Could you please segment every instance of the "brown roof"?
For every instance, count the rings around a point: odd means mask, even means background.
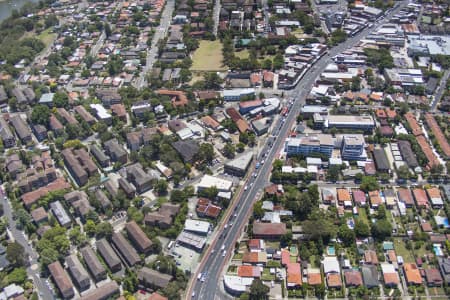
[[[220,123],[215,120],[215,119],[208,115],[203,117],[202,116],[201,120],[205,126],[207,126],[215,130],[219,128],[220,127]]]
[[[341,287],[342,285],[341,277],[340,274],[336,273],[330,273],[326,275],[327,279],[327,283],[328,287],[332,287],[330,288],[337,287]]]
[[[197,91],[196,93],[198,98],[200,99],[207,100],[214,99],[218,97],[218,93],[214,91]]]
[[[233,120],[241,133],[249,130],[249,128],[250,128],[248,124],[242,117],[236,109],[231,107],[232,108],[227,108],[226,111],[227,115]]]
[[[440,127],[436,121],[433,115],[429,113],[428,113],[426,114],[425,115],[425,119],[428,126],[432,131],[446,157],[450,157],[450,146],[448,142],[446,137],[442,131]]]
[[[73,285],[69,278],[67,274],[64,270],[59,261],[56,261],[48,265],[48,268],[55,283],[62,294],[65,295],[73,294]]]
[[[337,198],[339,202],[350,201],[351,201],[351,196],[348,190],[346,189],[337,189]]]
[[[423,135],[419,135],[421,136],[417,136],[416,139],[419,145],[426,157],[428,161],[427,167],[430,168],[433,166],[437,165],[441,164],[440,163],[426,139]]]
[[[372,191],[370,192],[369,193],[369,198],[371,205],[375,205],[377,206],[382,204],[382,200],[378,191]]]
[[[247,265],[242,265],[238,267],[238,271],[237,272],[239,277],[248,277],[259,278],[261,275],[261,271],[259,267]]]
[[[414,284],[421,285],[422,283],[422,278],[419,270],[416,264],[412,263],[405,263],[403,267],[404,269],[406,280],[408,284]]]
[[[320,273],[308,273],[307,278],[309,286],[310,285],[320,285],[322,282],[322,278]]]
[[[387,253],[389,262],[394,263],[392,262],[397,262],[397,257],[395,251],[396,250],[388,250]]]
[[[126,224],[126,229],[129,237],[134,243],[140,252],[146,252],[151,249],[149,248],[153,245],[151,241],[144,232],[134,220]]]
[[[72,188],[70,184],[66,182],[64,178],[58,178],[56,180],[44,187],[42,187],[34,191],[26,193],[21,196],[21,199],[24,203],[26,207],[30,207],[31,205],[35,203],[42,197],[46,195],[50,192],[55,191]]]
[[[443,279],[441,275],[439,270],[435,268],[430,268],[432,269],[425,269],[425,274],[426,280],[428,284],[439,285],[440,285],[443,283]]]
[[[344,272],[345,282],[347,286],[359,286],[363,284],[362,276],[360,272],[356,270],[352,270]]]
[[[429,222],[422,222],[421,225],[422,230],[425,232],[431,232],[433,231],[432,226]]]
[[[364,257],[365,263],[370,264],[376,265],[378,264],[378,260],[377,253],[373,250],[366,250],[364,254]]]
[[[417,206],[421,207],[428,207],[428,199],[425,190],[418,188],[412,190],[415,199]]]
[[[415,117],[413,113],[409,112],[404,115],[404,116],[408,123],[410,128],[411,128],[412,134],[416,136],[423,135],[423,132]]]
[[[41,207],[34,209],[31,213],[31,215],[34,221],[36,222],[40,222],[48,218],[48,214],[47,213],[43,207]]]
[[[174,97],[172,99],[172,105],[175,107],[188,105],[188,99],[183,91],[165,90],[163,89],[161,90],[156,91],[157,94],[170,96]]]
[[[383,274],[384,282],[387,285],[398,285],[399,283],[399,278],[397,273],[385,273],[387,274]]]
[[[248,263],[252,264],[265,263],[267,262],[267,253],[265,252],[248,252],[244,254],[242,260],[243,263]]]
[[[102,285],[95,289],[90,291],[83,296],[82,295],[81,300],[95,300],[108,299],[115,294],[118,294],[120,291],[118,284],[114,280]]]
[[[435,187],[430,188],[426,189],[427,194],[430,199],[435,198],[442,198],[439,188]]]
[[[119,117],[125,117],[126,115],[126,110],[124,105],[122,104],[114,104],[110,106],[113,114],[118,116]]]
[[[414,203],[414,201],[411,193],[409,189],[405,188],[399,188],[397,190],[399,201],[400,201],[406,204],[404,205],[412,206]]]
[[[253,224],[253,234],[259,236],[280,236],[286,234],[286,224],[282,223],[266,223],[256,222],[256,220]]]
[[[168,298],[161,295],[156,292],[155,292],[151,294],[147,300],[168,300]]]

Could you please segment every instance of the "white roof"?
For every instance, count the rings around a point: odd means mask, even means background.
[[[223,95],[224,97],[231,96],[239,96],[244,95],[251,94],[255,93],[255,89],[253,88],[244,88],[242,89],[235,89],[225,90],[223,91]]]
[[[96,112],[97,116],[101,119],[106,119],[111,118],[111,114],[107,112],[103,105],[99,104],[90,104],[91,108],[93,108]]]
[[[322,160],[320,158],[312,157],[307,157],[306,160],[308,166],[311,165],[322,165]]]
[[[191,219],[187,219],[185,222],[185,230],[193,232],[197,232],[207,234],[210,228],[210,223],[205,221],[195,220]]]
[[[339,263],[336,256],[326,256],[322,262],[324,271],[325,274],[332,273],[340,273],[340,268]]]
[[[215,186],[219,191],[230,191],[232,187],[232,181],[231,181],[208,175],[205,175],[198,184],[196,187],[201,189],[208,188]]]
[[[192,137],[194,134],[190,128],[186,127],[178,131],[177,134],[180,138],[181,140],[185,140]]]
[[[243,277],[227,275],[224,275],[224,284],[227,288],[232,290],[236,292],[245,292],[247,288],[247,287],[251,285],[253,281],[253,278],[249,277]]]
[[[383,274],[386,274],[397,273],[395,269],[394,265],[393,265],[389,263],[380,263]]]

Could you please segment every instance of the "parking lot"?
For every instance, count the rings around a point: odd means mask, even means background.
[[[174,256],[176,262],[179,268],[185,271],[193,272],[195,269],[199,259],[200,255],[199,253],[191,249],[182,246],[177,244],[172,249],[170,253]]]

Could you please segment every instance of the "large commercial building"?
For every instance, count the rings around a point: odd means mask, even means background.
[[[344,135],[342,138],[341,155],[343,160],[360,160],[364,161],[367,159],[367,155],[364,148],[365,144],[364,138],[363,135]]]
[[[224,165],[224,172],[228,174],[241,177],[245,176],[246,173],[251,162],[253,158],[253,154],[251,151],[247,151],[249,152],[244,153],[232,160],[228,162]]]
[[[285,146],[285,150],[288,156],[293,155],[302,155],[306,156],[315,153],[320,153],[325,155],[330,158],[334,147],[334,144],[331,135],[325,134],[317,134],[319,135],[305,136],[295,138],[291,138],[287,140]]]
[[[372,131],[375,127],[375,122],[372,116],[367,115],[363,116],[345,115],[329,115],[325,118],[324,125],[325,128],[329,128],[346,129],[353,130]]]

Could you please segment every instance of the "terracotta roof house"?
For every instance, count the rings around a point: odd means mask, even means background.
[[[147,300],[170,300],[166,297],[162,296],[156,292],[154,292],[154,294],[153,292]]]
[[[151,249],[152,243],[151,241],[144,232],[135,221],[131,221],[126,224],[125,228],[127,232],[129,238],[137,248],[139,252],[144,253],[148,253]]]
[[[398,188],[397,191],[399,201],[403,202],[405,205],[405,206],[409,208],[413,207],[414,203],[414,200],[410,190],[407,188]]]
[[[201,118],[201,122],[207,127],[215,131],[219,130],[221,127],[220,123],[214,119],[214,118],[208,115]]]
[[[358,206],[361,207],[365,207],[367,203],[366,197],[365,193],[361,190],[357,189],[353,189],[352,191],[352,195],[354,203]]]
[[[372,265],[376,265],[380,262],[378,260],[377,253],[373,250],[366,250],[364,253],[364,262],[367,264]]]
[[[237,272],[239,277],[245,277],[260,278],[261,276],[261,268],[257,266],[243,265],[239,266]]]
[[[342,205],[347,201],[352,201],[351,196],[348,190],[340,188],[341,189],[337,189],[337,199],[339,204]]]
[[[248,247],[251,252],[257,252],[262,251],[265,249],[265,245],[264,240],[260,239],[250,239],[247,244],[248,244]]]
[[[394,287],[398,285],[400,281],[399,278],[398,274],[393,265],[388,263],[382,263],[381,266],[385,286],[390,286]]]
[[[286,234],[287,230],[286,229],[286,224],[284,223],[266,223],[256,222],[256,220],[253,224],[253,238],[269,239],[278,239],[282,236]]]
[[[387,253],[388,262],[392,263],[397,262],[397,256],[395,252],[395,250],[388,250]]]
[[[426,113],[425,116],[425,120],[429,128],[430,128],[434,135],[443,152],[445,157],[448,158],[450,157],[450,146],[447,139],[445,135],[436,121],[434,117],[431,113]]]
[[[379,193],[379,191],[371,191],[367,194],[369,194],[369,198],[370,204],[372,208],[377,208],[383,203]]]
[[[347,287],[357,287],[364,284],[363,283],[361,272],[360,272],[357,270],[349,270],[344,272],[345,283]]]
[[[433,231],[432,225],[428,222],[426,221],[422,221],[421,223],[421,227],[422,231],[427,232],[428,232],[428,233]]]
[[[261,264],[265,265],[267,262],[267,253],[265,252],[248,252],[244,254],[242,259],[242,263],[255,264]]]
[[[418,208],[428,208],[429,204],[428,203],[428,198],[426,193],[425,190],[424,190],[420,188],[416,188],[412,190],[415,201]]]
[[[425,276],[427,283],[428,286],[442,286],[443,282],[443,279],[441,275],[439,270],[435,268],[428,268],[430,269],[425,269]]]
[[[430,204],[431,202],[432,207],[436,209],[443,208],[444,204],[443,198],[439,189],[440,188],[434,187],[432,187],[425,190],[428,196],[429,200]]]
[[[64,299],[69,299],[73,297],[74,297],[74,291],[72,282],[71,282],[69,277],[65,271],[64,270],[59,261],[57,261],[48,265],[48,268],[55,284],[58,288],[61,294]]]
[[[341,276],[339,273],[330,273],[326,275],[327,284],[328,288],[340,288],[342,287],[342,283]]]
[[[411,130],[412,134],[416,136],[423,135],[423,132],[415,117],[413,113],[409,112],[404,115],[404,116]]]
[[[31,213],[31,215],[33,219],[33,221],[37,224],[44,222],[46,222],[48,219],[48,214],[43,207],[41,207],[34,209]]]
[[[320,271],[321,270],[316,270],[319,272],[312,272],[308,271],[307,278],[308,285],[315,286],[313,285],[318,285],[322,284],[322,277]]]
[[[287,266],[290,262],[290,254],[289,250],[285,249],[281,249],[281,263],[283,266]]]
[[[302,285],[302,280],[301,267],[300,263],[288,263],[287,266],[287,287],[289,288],[293,288],[298,287]]]
[[[215,219],[219,216],[222,209],[221,207],[213,204],[210,200],[202,198],[201,197],[197,203],[196,211],[197,213],[200,217],[206,217],[210,218]]]
[[[406,281],[408,285],[421,285],[422,283],[422,277],[420,272],[416,264],[412,263],[405,263],[403,266]]]
[[[173,278],[171,275],[164,274],[146,267],[143,267],[138,273],[138,279],[140,283],[142,286],[154,289],[157,288],[165,288]]]
[[[170,96],[172,97],[171,101],[173,106],[175,107],[184,106],[188,104],[188,99],[184,92],[183,91],[163,90],[159,90],[155,93],[162,95]]]

